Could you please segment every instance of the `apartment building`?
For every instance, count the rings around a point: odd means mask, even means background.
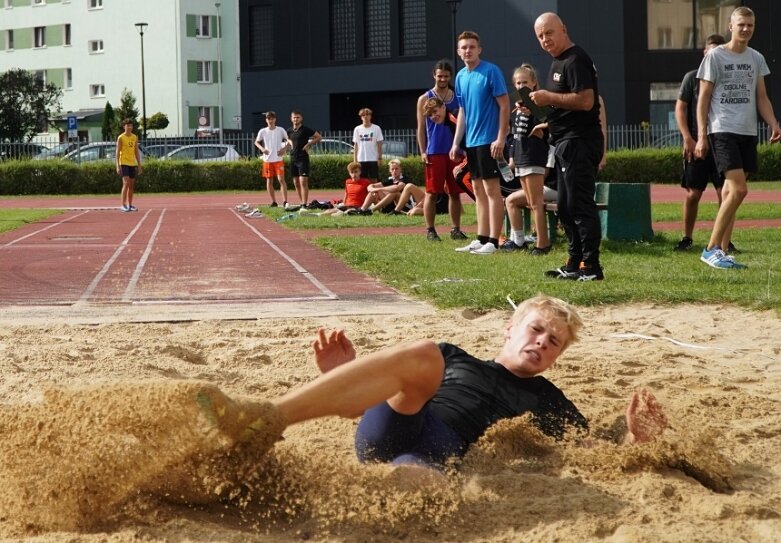
[[[168,116],[169,126],[153,135],[194,134],[197,129],[240,128],[240,77],[237,38],[238,20],[238,0],[0,0],[0,72],[15,68],[29,70],[45,81],[55,83],[63,89],[62,110],[58,116],[58,128],[65,130],[65,116],[74,115],[78,118],[80,136],[99,141],[103,113],[106,103],[118,108],[123,90],[127,89],[135,96],[140,118],[145,108],[147,118],[160,111]],[[142,86],[142,39],[144,55],[143,82]]]

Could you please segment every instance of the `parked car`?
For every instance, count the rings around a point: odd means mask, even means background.
[[[12,143],[0,143],[0,161],[19,159],[30,159],[48,148],[39,144],[27,142],[14,142]]]
[[[337,139],[323,138],[316,144],[311,146],[309,150],[309,155],[323,155],[346,154],[352,155],[354,151],[354,148],[352,144]]]
[[[161,160],[186,160],[196,162],[236,161],[242,158],[233,145],[225,144],[209,143],[211,144],[200,144],[186,145],[168,153],[161,158]]]
[[[655,148],[676,147],[681,148],[683,144],[683,139],[681,133],[677,131],[675,131],[659,137],[652,142],[651,146]]]
[[[150,157],[159,158],[163,157],[169,153],[178,149],[183,146],[180,144],[155,144],[151,145],[145,146],[147,152],[149,153]]]
[[[394,158],[399,159],[407,157],[409,153],[406,141],[388,140],[383,140],[383,150],[382,154],[384,159],[392,159]]]
[[[64,156],[62,160],[69,160],[73,162],[81,163],[104,160],[114,160],[116,157],[116,142],[97,142],[81,146],[79,149],[72,151]],[[139,143],[139,149],[141,153],[142,157],[149,156],[144,146]]]
[[[74,142],[70,143],[65,142],[56,144],[52,148],[45,149],[33,157],[33,160],[48,160],[61,158],[72,151],[77,149],[78,145]]]

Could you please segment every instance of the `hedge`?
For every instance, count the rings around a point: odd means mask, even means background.
[[[119,189],[118,180],[112,161],[80,165],[60,160],[29,161],[9,161],[0,163],[0,195],[65,194],[114,194]],[[266,185],[260,178],[261,161],[255,159],[245,161],[198,164],[186,162],[150,160],[144,165],[143,173],[136,182],[136,190],[144,193],[222,190],[253,191]],[[678,148],[662,149],[640,149],[609,152],[606,168],[598,176],[599,181],[678,184],[680,178],[681,152]],[[342,155],[311,156],[310,189],[342,189],[347,175],[346,167],[353,157]],[[751,178],[755,180],[781,180],[781,145],[759,145],[760,170]],[[412,156],[401,160],[405,176],[423,185],[423,166],[418,156]],[[289,167],[286,167],[288,183],[291,187]]]

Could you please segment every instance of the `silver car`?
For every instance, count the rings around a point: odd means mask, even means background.
[[[242,158],[233,145],[229,144],[199,144],[185,145],[164,155],[160,160],[183,160],[195,162],[237,161]]]
[[[74,162],[81,163],[85,162],[113,160],[116,158],[116,142],[96,142],[89,144],[83,145],[79,148],[72,151],[64,156],[62,160],[68,160]],[[144,146],[139,143],[139,149],[143,158],[149,156]]]

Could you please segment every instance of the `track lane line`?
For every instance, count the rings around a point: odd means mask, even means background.
[[[49,229],[63,224],[71,220],[81,216],[89,212],[89,210],[80,213],[57,222],[49,225],[36,231],[16,239],[10,242],[0,246],[0,249],[4,249],[21,241],[45,231]]]
[[[138,281],[154,245],[167,209],[163,208],[145,249],[134,270],[122,298],[122,302],[130,302],[131,298],[135,291]]]

